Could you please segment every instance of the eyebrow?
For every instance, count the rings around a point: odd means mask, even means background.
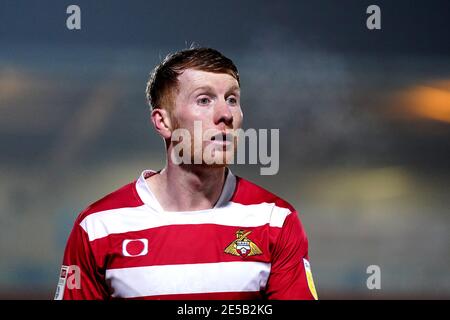
[[[201,90],[208,91],[208,92],[212,92],[213,90],[213,88],[209,86],[203,86],[196,88],[191,92],[191,96],[194,92]]]
[[[227,95],[232,92],[234,91],[238,91],[240,94],[240,87],[236,85],[233,85],[232,87],[227,90],[226,95]]]
[[[211,86],[205,85],[207,86],[202,86],[194,89],[191,93],[190,95],[197,91],[202,90],[209,92],[213,92],[214,90]],[[240,91],[240,87],[236,85],[234,85],[226,91],[226,95],[234,91]]]

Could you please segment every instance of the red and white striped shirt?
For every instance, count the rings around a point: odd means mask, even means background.
[[[156,172],[146,169],[136,181],[124,186],[91,205],[78,216],[67,243],[60,277],[55,299],[231,299],[317,299],[308,260],[308,240],[295,209],[285,201],[251,182],[233,175],[229,169],[219,200],[212,209],[188,212],[165,212],[147,185],[145,179]]]

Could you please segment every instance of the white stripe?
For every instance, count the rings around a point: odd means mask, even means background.
[[[219,292],[255,292],[265,289],[271,268],[270,263],[256,262],[223,262],[219,263],[186,264],[157,266],[138,267],[106,270],[106,281],[111,284],[112,293],[112,297],[121,298],[132,298],[148,296],[174,294],[210,293]]]
[[[215,224],[227,226],[248,227],[257,227],[266,224],[275,227],[282,227],[286,216],[290,213],[289,209],[278,207],[271,203],[263,203],[251,205],[244,205],[232,202],[228,202],[226,206],[207,210],[188,212],[159,212],[146,205],[135,207],[115,209],[103,211],[91,214],[82,220],[80,225],[87,233],[90,241],[105,237],[111,234],[115,234],[149,229],[163,226],[189,224]]]

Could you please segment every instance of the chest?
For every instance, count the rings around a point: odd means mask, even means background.
[[[270,230],[268,226],[262,226],[251,228],[245,227],[223,226],[208,224],[184,225],[168,226],[118,235],[111,237],[109,245],[110,249],[106,259],[106,269],[105,278],[113,297],[129,298],[144,297],[164,297],[189,294],[241,294],[261,291],[265,288],[270,271],[270,251],[271,243]]]

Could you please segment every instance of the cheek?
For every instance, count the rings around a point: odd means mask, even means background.
[[[175,114],[174,112],[174,117],[176,121],[178,129],[179,128],[188,129],[190,132],[192,128],[193,129],[195,117],[189,110],[187,106],[186,108],[179,108]]]
[[[179,110],[178,116],[180,120],[180,122],[182,121],[185,125],[189,126],[189,124],[191,124],[195,121],[206,121],[211,118],[212,120],[212,114],[211,110],[205,108],[201,108],[197,106],[193,105],[186,105],[185,107]]]
[[[233,112],[234,126],[234,127],[239,128],[241,127],[243,119],[243,114],[241,109],[240,108]]]

